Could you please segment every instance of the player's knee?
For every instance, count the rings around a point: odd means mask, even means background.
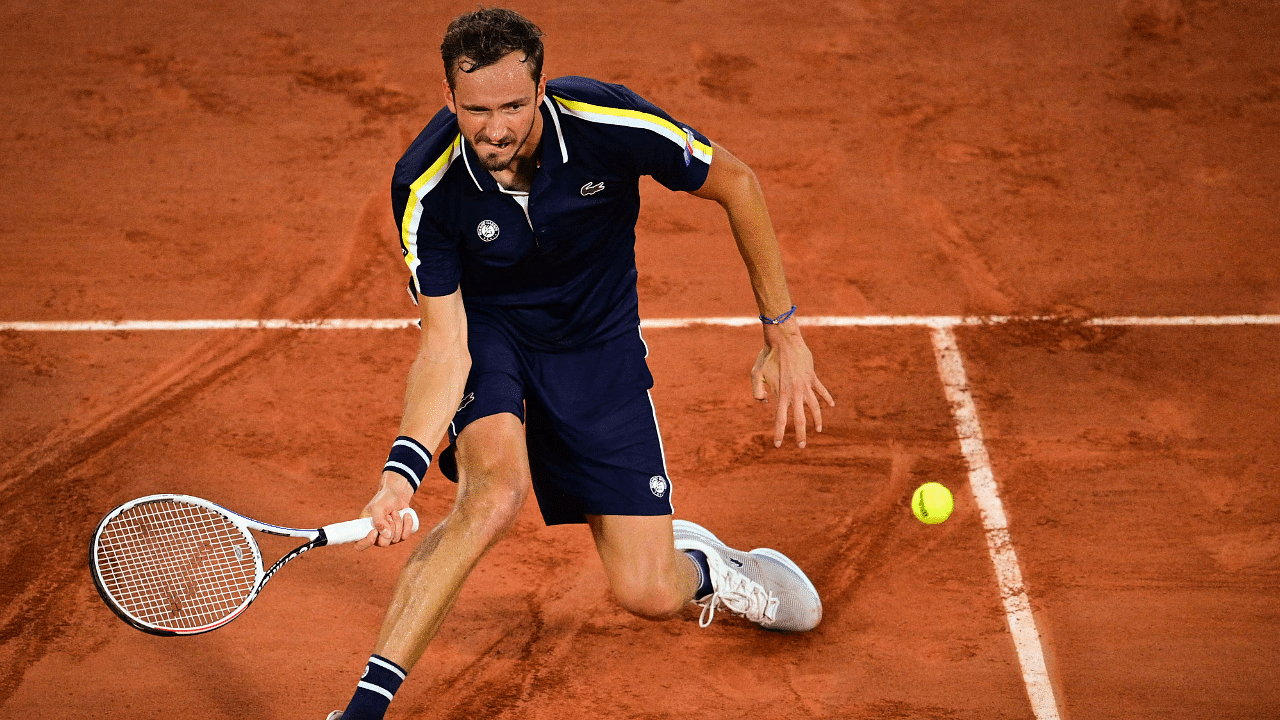
[[[528,478],[517,472],[505,471],[503,476],[492,475],[460,495],[454,509],[455,520],[465,523],[471,530],[490,541],[497,539],[513,526],[527,498],[529,486]]]
[[[631,576],[611,578],[611,589],[618,604],[624,609],[633,614],[644,618],[657,620],[669,618],[677,614],[683,608],[687,599],[680,596],[678,589],[658,576]]]

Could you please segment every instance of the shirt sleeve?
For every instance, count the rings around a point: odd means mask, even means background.
[[[447,296],[458,289],[462,272],[458,241],[442,230],[446,226],[438,216],[440,200],[433,196],[459,150],[461,140],[450,125],[452,116],[446,109],[437,114],[396,165],[392,181],[392,211],[399,233],[402,254],[411,274],[409,290],[415,302],[419,293],[429,296]]]
[[[638,175],[649,175],[670,190],[690,191],[699,189],[706,180],[713,152],[710,142],[705,136],[673,117],[624,86],[576,77],[569,77],[556,80],[556,90],[564,90],[564,97],[556,97],[565,112],[599,127],[608,127],[622,153],[628,154]]]
[[[428,211],[412,184],[401,183],[397,179],[392,186],[392,206],[399,232],[402,254],[410,272],[410,293],[416,303],[418,294],[435,297],[450,295],[458,289],[461,276],[461,262],[457,242],[440,231],[438,222]]]
[[[664,186],[675,191],[691,191],[699,189],[706,180],[713,152],[709,139],[689,126],[674,119],[664,111],[623,86],[617,86],[629,100],[630,109],[640,127],[647,131],[639,136],[640,141],[630,144],[638,168],[642,174],[649,175]]]

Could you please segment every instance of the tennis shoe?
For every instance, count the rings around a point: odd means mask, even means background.
[[[332,712],[327,716],[326,720],[341,720],[342,715],[344,711],[338,710]]]
[[[694,602],[703,607],[699,620],[700,626],[706,627],[712,622],[717,608],[723,608],[771,630],[791,632],[812,630],[820,622],[822,611],[819,594],[811,582],[795,563],[780,552],[766,548],[743,552],[728,547],[706,529],[690,521],[676,520],[673,524],[676,550],[699,550],[706,555],[711,572],[712,593]]]

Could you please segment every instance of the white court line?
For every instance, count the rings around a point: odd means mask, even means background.
[[[968,464],[970,487],[980,512],[991,559],[995,567],[1000,592],[1034,715],[1039,720],[1058,720],[1059,714],[1029,599],[1024,586],[1016,554],[1010,538],[1007,521],[997,488],[974,402],[953,331],[947,327],[935,327],[931,334],[938,368],[955,422],[963,454]]]
[[[1050,316],[871,316],[803,316],[798,318],[799,325],[810,327],[899,327],[906,326],[942,328],[1007,324],[1013,322],[1041,322],[1103,326],[1211,326],[1280,325],[1280,315],[1172,316],[1140,316],[1100,317],[1081,320]],[[387,318],[383,319],[256,319],[25,321],[0,322],[0,331],[37,332],[226,330],[243,329],[341,330],[388,330],[412,327],[417,323],[417,318]],[[641,320],[641,329],[667,329],[706,326],[744,327],[758,325],[758,317],[653,318]]]
[[[92,321],[14,322],[0,322],[0,331],[55,332],[105,331],[166,331],[199,330],[270,329],[374,329],[378,330],[399,329],[414,326],[417,320],[409,318],[390,319],[318,319],[312,320],[260,319],[148,320]]]
[[[1017,322],[1038,322],[1103,326],[1225,326],[1280,325],[1280,315],[1160,316],[1132,316],[1079,319],[1048,316],[802,316],[796,319],[805,327],[931,327],[937,366],[953,413],[963,453],[970,468],[970,486],[980,510],[989,549],[1032,708],[1037,720],[1059,720],[1058,710],[1033,617],[981,431],[974,404],[952,328],[960,326],[991,326]],[[41,332],[276,329],[299,330],[390,330],[414,327],[416,318],[392,318],[388,319],[224,319],[153,321],[138,320],[100,321],[0,322],[0,331]],[[651,318],[640,321],[642,329],[662,329],[707,326],[748,327],[759,323],[758,317]]]

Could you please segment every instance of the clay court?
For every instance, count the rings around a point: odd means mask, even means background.
[[[569,2],[515,2],[546,31],[548,75],[585,75],[625,84],[745,159],[763,183],[819,375],[838,401],[807,449],[772,448],[772,411],[753,402],[747,378],[761,339],[755,305],[722,210],[646,181],[638,244],[641,308],[678,516],[704,523],[735,547],[774,546],[804,566],[824,597],[824,622],[806,635],[770,634],[727,614],[700,630],[695,609],[668,623],[643,622],[615,607],[586,529],[543,526],[534,504],[472,576],[442,631],[393,703],[388,718],[1071,718],[1275,718],[1280,696],[1280,186],[1280,9],[1265,0],[633,2]],[[354,517],[369,499],[396,428],[417,329],[362,321],[413,318],[387,192],[393,163],[441,103],[438,41],[446,23],[471,3],[10,2],[0,11],[5,35],[0,304],[0,716],[8,718],[319,718],[346,704],[409,546],[377,551],[325,548],[288,565],[241,618],[215,633],[182,639],[148,636],[124,625],[100,601],[88,576],[87,543],[98,518],[127,499],[161,491],[198,495],[268,522],[308,528]],[[927,480],[950,486],[958,506],[946,524],[925,527],[910,515],[910,491]],[[413,504],[428,525],[448,512],[454,488],[433,470]],[[297,542],[265,539],[272,560]]]

